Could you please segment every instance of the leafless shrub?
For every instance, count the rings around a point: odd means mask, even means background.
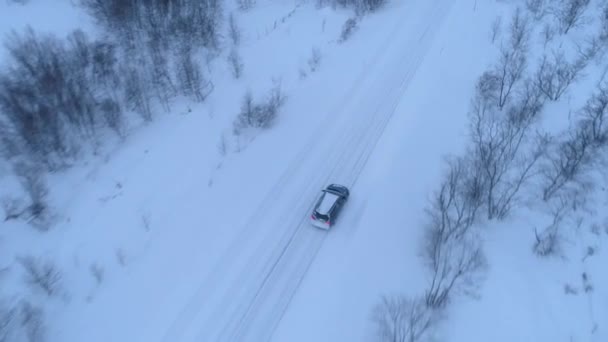
[[[250,128],[269,128],[275,121],[280,109],[283,105],[286,99],[280,87],[280,84],[276,84],[271,90],[266,100],[262,103],[254,103],[251,92],[246,93],[242,103],[241,110],[234,124],[234,133],[238,135],[243,129]]]
[[[61,273],[53,263],[49,261],[45,261],[29,256],[17,258],[18,263],[22,266],[25,272],[25,279],[27,283],[33,287],[41,289],[44,293],[50,297],[56,295],[60,290],[60,282],[62,277]]]
[[[499,36],[500,36],[502,24],[502,16],[497,16],[493,22],[491,29],[491,35],[490,33],[491,41],[493,44]]]
[[[318,68],[320,64],[321,60],[321,53],[319,49],[317,48],[313,48],[311,52],[311,55],[308,60],[308,64],[311,72],[315,72]]]
[[[241,33],[240,28],[239,28],[233,13],[230,13],[229,18],[229,36],[234,46],[238,46],[240,44],[241,38]]]
[[[24,205],[20,200],[13,198],[3,198],[2,201],[2,206],[5,216],[4,222],[11,220],[18,219],[21,217],[27,212],[29,207]]]
[[[593,292],[594,287],[593,286],[591,282],[587,273],[585,272],[584,271],[581,275],[583,286],[585,293],[588,293]]]
[[[115,251],[115,255],[118,262],[120,266],[125,267],[127,264],[127,258],[126,254],[122,248],[117,248]]]
[[[379,341],[386,342],[415,342],[419,341],[429,333],[437,318],[435,312],[430,308],[426,306],[423,298],[415,298],[411,299],[403,296],[383,296],[380,302],[374,307],[372,319],[377,329],[377,336]]]
[[[357,19],[353,18],[348,18],[343,25],[342,30],[340,36],[338,40],[339,43],[342,43],[348,40],[356,30],[357,28],[358,22],[357,24]]]
[[[570,85],[578,79],[585,65],[584,63],[569,63],[566,59],[563,51],[554,51],[550,57],[544,56],[540,65],[539,69],[536,74],[536,80],[538,88],[552,101],[557,101],[564,93]]]
[[[218,150],[221,156],[225,156],[227,154],[228,150],[228,144],[226,140],[226,138],[224,134],[220,134],[220,139],[217,146],[218,148]]]
[[[151,221],[150,214],[148,213],[142,215],[141,219],[143,227],[146,232],[149,232],[151,228]]]
[[[103,282],[104,276],[104,270],[102,266],[97,263],[92,263],[94,264],[91,264],[89,269],[91,273],[97,284],[98,285],[99,285]]]
[[[556,2],[557,7],[555,8],[553,12],[560,24],[561,28],[563,34],[567,34],[571,29],[579,25],[582,21],[583,15],[589,4],[591,0],[565,0]]]
[[[546,226],[540,234],[535,227],[535,241],[533,249],[536,254],[544,257],[554,255],[561,251],[561,242],[562,238],[560,231],[562,223],[568,212],[569,208],[568,199],[562,197],[553,204],[553,208],[551,210],[552,218],[550,224]]]
[[[243,70],[244,66],[242,62],[242,60],[236,48],[232,47],[228,56],[228,61],[233,75],[237,80],[241,77]]]
[[[590,246],[588,246],[585,252],[585,254],[583,258],[582,259],[583,262],[587,260],[586,259],[595,255],[596,251],[596,250],[594,247]],[[596,233],[596,235],[599,235],[599,229]]]
[[[578,294],[578,290],[571,285],[569,284],[565,284],[564,289],[565,294],[568,295],[576,295]]]

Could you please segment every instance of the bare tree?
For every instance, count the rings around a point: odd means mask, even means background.
[[[33,219],[42,219],[48,211],[47,199],[48,189],[41,169],[28,163],[16,163],[14,172],[18,176],[23,188],[28,195],[30,203],[26,209],[30,220]],[[43,229],[48,229],[48,227],[40,226]]]
[[[91,273],[97,284],[98,285],[99,285],[103,282],[104,276],[104,269],[102,266],[97,263],[92,263],[89,269]]]
[[[478,238],[469,231],[464,235],[447,237],[436,227],[432,226],[427,230],[425,250],[424,253],[431,271],[431,280],[429,286],[425,294],[425,302],[428,307],[436,309],[444,308],[448,303],[454,291],[470,291],[475,285],[475,278],[484,269],[486,262]]]
[[[606,87],[600,86],[597,91],[588,101],[581,112],[581,118],[572,129],[565,134],[565,138],[552,145],[550,152],[545,160],[542,174],[543,178],[543,200],[548,201],[556,195],[569,184],[573,183],[580,187],[584,186],[587,182],[586,178],[591,170],[601,159],[600,151],[608,145],[608,129],[605,123],[606,112],[608,111],[608,92]]]
[[[220,137],[219,141],[217,145],[218,151],[222,157],[226,155],[228,151],[228,143],[224,134],[221,134]]]
[[[9,306],[2,302],[0,302],[0,342],[10,342],[15,340],[14,336],[17,317],[17,312],[16,308]]]
[[[590,138],[595,146],[602,147],[608,144],[608,123],[606,122],[608,119],[608,85],[599,85],[597,90],[587,102],[582,111],[581,128],[588,133]]]
[[[601,15],[600,19],[601,21],[600,38],[603,42],[604,41],[608,40],[608,3],[605,3],[601,11]]]
[[[232,47],[228,56],[228,62],[232,72],[233,76],[237,79],[238,79],[242,76],[244,65],[240,56],[237,49],[234,46],[233,49]]]
[[[148,87],[145,82],[145,79],[138,70],[131,68],[127,68],[125,71],[125,78],[124,97],[128,106],[142,117],[145,122],[152,122],[152,111],[150,101],[150,92]]]
[[[46,328],[45,328],[43,312],[40,308],[33,305],[29,302],[24,300],[11,305],[8,305],[4,303],[0,303],[0,342],[26,341],[31,342],[43,342],[45,339]]]
[[[9,133],[0,139],[5,142],[9,154],[24,154],[32,161],[48,171],[53,171],[67,167],[79,156],[83,142],[95,145],[98,140],[100,130],[108,127],[120,134],[123,114],[119,96],[121,84],[113,45],[102,41],[90,41],[84,32],[78,30],[71,33],[65,42],[51,35],[38,35],[30,29],[21,34],[14,33],[8,37],[7,45],[11,62],[10,67],[0,73],[0,130]]]
[[[499,36],[500,36],[502,24],[502,16],[497,16],[493,22],[491,29],[491,35],[490,33],[491,41],[493,44]]]
[[[246,11],[254,7],[255,5],[255,0],[236,0],[238,8],[242,11]]]
[[[435,228],[443,239],[448,239],[453,237],[457,238],[465,234],[475,224],[477,217],[477,213],[483,202],[484,186],[480,169],[473,167],[469,160],[461,158],[450,160],[447,161],[449,170],[438,191],[433,198],[431,205],[427,212],[431,221],[431,226]]]
[[[25,257],[18,257],[17,259],[18,263],[22,266],[25,272],[25,279],[28,284],[36,288],[42,289],[44,293],[50,297],[56,295],[60,290],[60,282],[62,277],[61,273],[53,263],[49,261],[43,261],[30,256]]]
[[[386,4],[387,0],[360,0],[358,1],[352,1],[354,4],[355,8],[359,10],[362,13],[375,12]]]
[[[553,197],[562,188],[569,183],[578,180],[591,163],[591,138],[587,131],[579,129],[568,133],[569,137],[564,141],[557,144],[554,148],[549,156],[545,167],[542,173],[544,177],[543,200],[547,201]]]
[[[548,5],[549,0],[526,0],[526,7],[527,9],[532,15],[535,20],[541,20],[548,12],[549,8],[548,7],[549,3]]]
[[[239,135],[242,130],[248,127],[252,127],[254,126],[256,106],[253,101],[253,96],[251,91],[247,91],[244,96],[242,101],[240,113],[234,123],[234,127],[233,131],[235,135]]]
[[[311,52],[311,55],[308,60],[308,64],[311,72],[315,72],[318,68],[321,62],[321,53],[319,49],[317,48],[313,48]]]
[[[518,6],[511,20],[510,29],[509,46],[511,50],[516,51],[523,53],[527,52],[530,35],[531,30],[529,20],[527,16],[523,14]]]
[[[213,84],[204,78],[200,65],[193,60],[193,51],[187,46],[183,46],[178,59],[177,72],[177,77],[180,89],[183,94],[190,97],[196,101],[204,101],[213,89]]]
[[[516,84],[522,79],[527,62],[525,54],[518,50],[513,50],[502,47],[499,61],[491,75],[498,81],[497,96],[497,106],[501,109],[507,104],[514,89]]]
[[[354,18],[348,18],[343,25],[342,30],[340,36],[338,40],[339,43],[342,43],[349,39],[356,30],[358,26],[357,20]]]
[[[437,319],[436,314],[432,309],[426,306],[423,298],[415,298],[411,299],[403,296],[383,296],[380,302],[374,307],[372,319],[376,326],[377,332],[378,340],[384,342],[417,342],[427,335]]]
[[[554,39],[555,35],[555,30],[551,24],[547,23],[543,26],[541,33],[544,47],[546,48],[549,43]]]
[[[573,27],[575,27],[581,23],[583,15],[589,4],[591,0],[565,0],[557,3],[560,3],[556,9],[555,7],[554,13],[556,17],[560,24],[563,34],[567,34]]]
[[[229,36],[234,46],[238,46],[240,44],[241,38],[241,33],[240,28],[239,28],[233,13],[230,13],[229,18]]]
[[[543,103],[540,91],[530,82],[527,82],[515,104],[509,107],[506,113],[497,111],[490,103],[493,98],[488,98],[483,85],[479,86],[470,115],[472,149],[469,153],[473,167],[481,171],[484,187],[485,205],[489,219],[502,219],[507,215],[520,188],[530,177],[536,164],[545,149],[544,139],[532,139],[531,129],[543,107]],[[528,155],[520,152],[528,148],[535,152]]]
[[[121,105],[115,100],[111,98],[105,98],[99,103],[100,110],[106,123],[108,127],[114,131],[119,137],[124,138],[126,134],[125,131],[124,114]]]
[[[25,300],[20,306],[20,322],[23,329],[27,338],[28,342],[43,342],[45,339],[45,332],[44,318],[42,310],[38,307],[34,306]]]
[[[579,78],[586,64],[584,63],[569,63],[566,59],[563,51],[559,50],[552,53],[551,57],[543,56],[540,66],[536,74],[536,80],[538,88],[552,101],[557,101],[565,92],[569,86]]]
[[[500,110],[507,104],[518,82],[521,81],[527,64],[527,54],[530,31],[529,22],[518,8],[511,20],[508,40],[501,45],[499,61],[492,70],[488,71],[483,75],[478,84],[478,88],[482,88],[485,98],[493,98],[496,102],[496,104]]]
[[[431,271],[431,281],[425,295],[426,305],[431,308],[442,308],[446,305],[453,290],[458,289],[466,289],[472,285],[473,278],[480,272],[485,263],[481,248],[472,228],[477,221],[477,211],[483,205],[485,190],[482,170],[476,166],[471,158],[456,158],[448,161],[449,170],[439,190],[435,195],[427,212],[429,220],[426,230],[425,243],[423,254]]]
[[[569,202],[565,197],[560,197],[551,210],[551,221],[543,230],[540,234],[535,228],[535,241],[533,249],[536,254],[540,256],[546,256],[553,255],[559,252],[561,239],[560,230],[563,221],[568,212]]]

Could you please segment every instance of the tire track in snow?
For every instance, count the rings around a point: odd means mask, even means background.
[[[262,217],[268,213],[268,208],[276,204],[276,199],[284,193],[286,186],[291,180],[295,171],[311,158],[313,150],[317,147],[331,142],[326,138],[332,136],[331,132],[338,131],[342,135],[350,129],[353,122],[348,115],[348,112],[340,109],[345,107],[359,91],[365,80],[370,74],[367,64],[358,74],[356,80],[344,94],[342,98],[328,111],[330,115],[337,113],[341,115],[334,116],[335,120],[322,122],[316,127],[316,131],[326,132],[325,139],[320,139],[316,137],[311,138],[289,164],[279,179],[266,195],[252,216],[246,221],[250,224],[244,225],[236,235],[236,239],[232,242],[224,255],[224,259],[229,259],[235,256],[246,241],[256,234],[256,230],[252,227],[251,223],[260,222]],[[224,263],[218,263],[205,278],[211,280],[203,282],[192,297],[171,324],[162,341],[167,342],[180,341],[194,319],[200,313],[201,307],[205,305],[207,296],[215,290],[217,282],[212,281],[224,272]],[[368,64],[375,66],[393,39],[390,35],[384,42],[381,49],[376,52]],[[401,26],[398,22],[392,29],[393,34]]]
[[[319,235],[317,231],[309,228],[308,215],[312,205],[300,222],[297,229],[274,263],[271,272],[267,274],[247,310],[237,324],[227,326],[219,340],[242,341],[265,341],[271,338],[272,334],[315,257],[323,242],[325,235]],[[387,102],[381,101],[372,117],[370,125],[363,139],[358,139],[359,143],[353,148],[349,150],[350,154],[359,158],[349,157],[338,173],[350,170],[348,180],[343,183],[353,187],[382,135],[409,84],[432,42],[432,37],[437,30],[439,25],[435,22],[426,28],[424,32],[418,40],[419,43],[426,39],[414,57],[404,59],[404,64],[400,65],[406,71],[400,82],[393,92],[387,96]],[[444,5],[436,8],[440,23],[449,10],[449,6]],[[270,328],[258,329],[258,335],[251,331],[252,326],[260,327],[264,325],[265,320]],[[336,178],[335,170],[329,178]],[[284,269],[288,271],[279,271]]]
[[[225,262],[219,263],[206,279],[188,305],[177,318],[165,337],[165,341],[180,341],[179,337],[190,327],[190,322],[202,322],[201,331],[196,340],[212,341],[219,340],[259,340],[246,337],[254,325],[263,326],[259,329],[260,341],[269,338],[322,244],[326,233],[308,227],[308,215],[320,186],[338,178],[352,187],[366,163],[397,105],[401,94],[425,53],[419,49],[413,61],[409,58],[404,58],[405,76],[387,98],[392,99],[388,110],[383,110],[385,101],[381,100],[373,115],[365,114],[361,120],[349,116],[345,102],[353,98],[369,76],[365,70],[358,76],[357,81],[346,94],[343,101],[337,103],[343,109],[332,112],[342,114],[334,123],[332,131],[338,131],[342,143],[334,146],[325,159],[331,161],[311,179],[307,179],[298,192],[303,194],[287,208],[276,223],[276,227],[286,226],[294,229],[286,229],[277,246],[268,253],[268,242],[276,241],[277,232],[270,232],[254,248],[247,263],[239,265],[238,256],[249,239],[254,238],[260,229],[254,229],[258,222],[263,222],[270,209],[286,191],[295,173],[304,165],[314,160],[315,155],[311,153],[317,147],[323,148],[326,143],[335,142],[335,135],[326,134],[324,139],[311,139],[287,168],[279,180],[266,196],[250,220],[252,224],[244,226],[242,232],[227,251]],[[214,310],[203,310],[206,314],[200,317],[199,312],[207,302],[205,298],[223,290],[219,285],[226,283],[218,280],[224,272],[223,266],[242,270],[237,279],[232,279],[231,285],[224,293]],[[383,67],[377,61],[384,56],[389,45],[394,44],[395,35],[401,27],[400,23],[393,28],[393,33],[374,57],[372,67]],[[428,27],[419,39],[428,38]],[[445,1],[437,0],[434,5],[445,6]],[[323,132],[328,133],[327,123],[323,123]],[[438,13],[434,7],[434,15]],[[260,323],[260,317],[265,317]],[[228,323],[222,327],[222,322]]]

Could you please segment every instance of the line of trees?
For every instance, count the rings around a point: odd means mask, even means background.
[[[179,95],[186,96],[196,101],[203,101],[212,89],[212,84],[204,75],[197,58],[202,48],[211,51],[218,46],[218,28],[221,17],[219,1],[117,1],[83,0],[82,4],[107,33],[103,39],[92,40],[82,31],[74,31],[64,40],[51,35],[40,35],[29,29],[22,33],[13,32],[5,42],[10,58],[9,66],[0,73],[0,125],[3,147],[0,151],[9,159],[23,155],[48,171],[55,171],[70,165],[78,155],[83,141],[97,144],[104,130],[109,129],[122,138],[126,133],[126,112],[139,113],[145,121],[151,121],[156,103],[169,110],[171,99]]]
[[[448,159],[445,177],[427,209],[427,219],[422,254],[429,271],[429,280],[425,292],[419,296],[384,296],[374,309],[372,318],[381,341],[405,341],[412,342],[424,340],[440,318],[455,293],[470,293],[474,291],[485,268],[486,262],[478,234],[485,222],[506,219],[522,201],[524,193],[538,203],[544,202],[550,209],[552,218],[543,232],[537,232],[533,250],[541,256],[556,252],[559,239],[559,228],[569,210],[582,201],[593,182],[592,173],[605,168],[606,160],[604,156],[608,145],[608,85],[601,83],[578,114],[574,124],[562,134],[554,136],[543,132],[538,126],[547,101],[558,101],[568,90],[570,86],[580,80],[586,67],[605,52],[601,44],[608,31],[608,5],[602,12],[600,34],[578,47],[577,55],[569,62],[562,50],[555,50],[549,55],[544,55],[534,69],[529,66],[529,45],[533,27],[528,15],[517,9],[510,22],[508,36],[501,43],[497,63],[481,75],[476,85],[469,112],[469,142],[464,156]],[[582,0],[554,1],[545,0],[527,0],[527,6],[534,19],[539,20],[549,13],[563,34],[584,23],[583,17],[590,1]],[[499,36],[500,21],[496,21],[491,34],[493,43]],[[541,193],[536,192],[540,185]]]
[[[158,108],[170,109],[172,99],[182,95],[194,101],[204,101],[213,89],[213,83],[205,76],[200,61],[205,54],[214,54],[218,45],[222,14],[219,0],[194,1],[190,0],[153,0],[119,1],[83,0],[79,3],[94,19],[105,32],[99,39],[92,39],[80,30],[75,30],[64,39],[48,34],[39,34],[30,28],[9,34],[5,42],[9,58],[7,65],[0,73],[0,156],[12,162],[30,197],[30,204],[23,206],[5,203],[6,219],[35,218],[46,212],[44,181],[39,179],[49,172],[54,172],[69,167],[88,151],[96,152],[111,131],[121,139],[125,137],[137,113],[143,122],[150,122]]]

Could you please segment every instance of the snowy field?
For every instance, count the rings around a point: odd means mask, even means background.
[[[47,232],[33,227],[24,219],[0,221],[0,341],[159,341],[383,341],[371,313],[383,295],[419,296],[429,288],[429,271],[423,254],[430,204],[446,173],[446,156],[470,154],[470,110],[479,76],[500,59],[499,46],[508,40],[509,27],[517,5],[525,11],[525,1],[429,0],[391,0],[374,12],[357,17],[352,9],[301,1],[262,0],[243,12],[233,3],[223,3],[222,35],[216,55],[198,60],[214,88],[202,103],[176,96],[167,112],[158,106],[150,123],[132,122],[124,139],[109,139],[67,169],[46,175],[52,222]],[[589,176],[597,186],[584,188],[590,197],[560,221],[559,248],[548,256],[538,256],[534,248],[535,240],[552,219],[545,202],[533,200],[540,183],[531,182],[510,214],[503,220],[480,219],[475,227],[487,263],[473,285],[455,289],[439,320],[413,341],[608,341],[608,196],[603,172]],[[36,31],[64,37],[78,27],[93,36],[101,34],[89,16],[72,1],[31,0],[25,4],[0,2],[0,34],[32,26]],[[561,97],[545,105],[538,126],[554,133],[567,129],[598,84],[605,82],[606,56],[601,51]],[[606,1],[592,0],[580,25],[543,42],[544,24],[552,15],[531,20],[529,70],[537,67],[542,52],[564,48],[570,56],[586,43],[587,33],[597,32]],[[247,129],[235,135],[234,124],[247,91],[257,100],[279,85],[286,98],[275,121],[269,129]],[[351,195],[335,227],[328,231],[313,229],[308,220],[319,191],[331,182],[349,186]],[[0,160],[0,200],[27,198],[7,158]],[[32,284],[26,260],[53,267],[57,277],[48,289]],[[229,41],[229,12],[240,29],[240,44]],[[230,50],[237,48],[243,73],[235,79]],[[357,25],[346,40],[341,39],[348,18],[357,18]],[[39,316],[23,314],[23,303],[30,305]],[[0,61],[9,66],[10,57],[2,54]]]

